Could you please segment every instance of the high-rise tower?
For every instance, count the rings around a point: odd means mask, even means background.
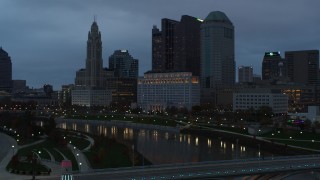
[[[226,15],[222,12],[218,11],[214,11],[209,14],[205,19],[201,26],[201,63],[200,67],[201,71],[201,75],[202,99],[207,102],[214,103],[215,96],[214,89],[221,85],[233,85],[235,81],[235,65],[234,34],[234,27],[232,23]]]
[[[200,26],[202,21],[201,19],[186,15],[183,15],[180,21],[177,21],[165,18],[161,20],[161,31],[155,26],[153,27],[152,32],[152,70],[155,72],[170,72],[174,71],[179,72],[179,71],[190,72],[194,75],[200,75]]]
[[[285,60],[281,57],[280,52],[266,52],[263,59],[262,66],[262,79],[265,80],[278,79],[282,77],[286,77],[287,75],[287,64]]]
[[[2,47],[0,47],[0,91],[4,90],[10,92],[12,89],[12,66],[11,59],[7,52],[2,49]]]
[[[114,71],[114,73],[115,77],[132,78],[138,78],[138,60],[133,58],[129,53],[129,51],[127,50],[116,50],[109,58],[109,69],[113,71]]]
[[[87,48],[86,69],[85,77],[85,81],[87,86],[96,87],[101,87],[103,83],[102,82],[103,61],[102,58],[102,47],[101,34],[97,24],[95,20],[91,26],[91,31],[89,31],[88,35]]]
[[[306,50],[304,51],[289,51],[285,52],[285,58],[288,64],[288,76],[292,82],[304,84],[315,85],[319,84],[319,50]]]
[[[91,29],[88,34],[87,46],[86,69],[81,69],[76,72],[75,85],[76,85],[74,89],[71,94],[72,98],[71,104],[74,105],[97,106],[103,106],[107,105],[111,102],[112,96],[111,91],[106,88],[107,77],[113,76],[113,72],[103,67],[102,52],[102,46],[101,35],[96,21],[94,21],[91,26]]]

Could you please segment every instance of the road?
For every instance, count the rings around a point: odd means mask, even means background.
[[[156,179],[205,179],[215,177],[223,177],[234,176],[249,175],[269,173],[276,172],[288,172],[297,171],[305,169],[315,169],[320,167],[320,157],[305,156],[304,158],[300,157],[292,157],[280,159],[253,160],[239,161],[227,161],[212,163],[199,163],[178,165],[174,165],[154,166],[142,168],[131,168],[116,170],[111,170],[103,172],[97,172],[85,174],[78,174],[74,175],[76,180],[81,180],[92,179],[99,180],[106,179],[120,180]]]

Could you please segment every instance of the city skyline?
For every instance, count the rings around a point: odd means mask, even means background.
[[[254,73],[261,74],[261,63],[263,59],[264,52],[281,51],[282,57],[285,50],[289,51],[313,49],[320,49],[319,42],[320,38],[316,33],[320,31],[320,26],[316,24],[319,13],[315,7],[319,7],[320,3],[312,0],[307,3],[296,1],[278,1],[258,2],[250,0],[244,1],[240,4],[214,1],[204,1],[200,4],[194,1],[170,1],[170,8],[168,5],[169,1],[145,1],[141,0],[135,2],[73,1],[40,2],[36,1],[21,2],[5,0],[0,3],[1,10],[4,14],[0,18],[3,25],[0,31],[0,45],[11,56],[13,71],[13,79],[26,79],[29,87],[40,87],[46,83],[52,84],[55,89],[60,89],[62,84],[70,84],[74,82],[74,72],[84,66],[87,31],[95,14],[102,34],[103,50],[102,58],[106,67],[109,56],[117,49],[128,49],[132,56],[140,60],[139,76],[151,69],[151,30],[154,24],[160,27],[161,19],[166,18],[177,20],[183,15],[189,15],[203,19],[212,11],[222,11],[231,19],[235,27],[235,56],[236,66],[253,66]]]

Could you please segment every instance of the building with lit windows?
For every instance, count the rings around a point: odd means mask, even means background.
[[[233,111],[240,110],[247,110],[252,108],[256,110],[263,106],[266,106],[272,108],[273,113],[278,114],[283,113],[287,113],[288,111],[288,97],[286,94],[282,94],[280,90],[262,89],[246,89],[233,94]]]
[[[285,60],[281,57],[280,52],[266,52],[263,59],[262,66],[262,79],[265,80],[270,80],[282,78],[287,76],[287,64]]]
[[[109,105],[112,100],[112,96],[111,91],[107,90],[96,90],[89,88],[82,88],[84,89],[79,89],[71,91],[72,101],[72,105],[79,105],[91,107],[92,106],[104,106]]]
[[[148,72],[143,75],[145,76],[138,79],[137,102],[140,107],[145,110],[164,110],[168,107],[185,108],[190,109],[194,106],[200,104],[200,91],[199,76],[193,76],[191,72],[183,72],[161,73],[156,73]]]
[[[200,26],[203,20],[187,15],[183,15],[180,21],[177,21],[165,18],[161,20],[161,30],[156,27],[158,26],[153,26],[152,33],[152,71],[155,72],[192,72],[193,75],[200,76]]]

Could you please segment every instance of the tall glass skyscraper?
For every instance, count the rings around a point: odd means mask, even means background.
[[[222,12],[218,11],[214,11],[209,14],[205,19],[201,26],[201,63],[200,67],[201,71],[201,75],[202,99],[214,103],[214,89],[218,86],[225,85],[229,86],[234,84],[235,80],[235,64],[234,31],[234,27],[232,23],[226,15]]]
[[[11,92],[12,88],[12,66],[11,59],[7,52],[2,49],[2,47],[0,47],[0,91],[4,90],[5,91]]]
[[[116,50],[109,58],[109,69],[114,71],[114,73],[115,77],[132,78],[138,78],[138,60],[133,58],[129,53],[129,51],[127,50]]]

